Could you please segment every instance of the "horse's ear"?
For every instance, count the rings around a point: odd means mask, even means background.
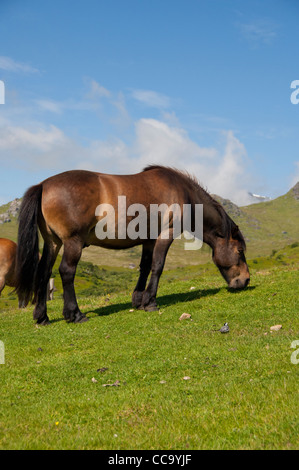
[[[238,235],[239,231],[239,228],[236,224],[232,229],[232,238],[234,238]]]

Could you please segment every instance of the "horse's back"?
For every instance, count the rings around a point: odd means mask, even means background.
[[[43,182],[43,207],[48,199],[52,200],[56,199],[64,205],[68,204],[70,211],[75,204],[77,209],[86,212],[87,206],[97,205],[101,203],[114,203],[119,195],[125,195],[129,203],[137,202],[141,203],[145,202],[149,199],[153,202],[166,202],[167,196],[174,192],[178,192],[179,188],[171,179],[160,167],[134,174],[121,175],[115,174],[109,174],[84,170],[72,170],[52,176]]]
[[[150,204],[154,204],[178,202],[177,197],[179,190],[178,186],[173,184],[159,169],[128,175],[114,175],[82,170],[72,170],[53,176],[42,182],[43,188],[41,210],[48,231],[52,231],[62,240],[69,238],[75,233],[87,234],[97,223],[96,208],[101,204],[109,204],[117,208],[119,196],[125,196],[127,206],[136,203],[142,204],[146,207]]]

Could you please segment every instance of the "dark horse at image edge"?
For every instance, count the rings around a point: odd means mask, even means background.
[[[118,229],[117,222],[117,204],[119,195],[126,196],[127,206],[136,203],[142,204],[147,208],[152,204],[179,204],[182,208],[184,203],[191,205],[191,227],[193,226],[192,213],[196,204],[203,204],[203,241],[212,248],[212,258],[230,288],[241,289],[249,284],[249,272],[244,253],[245,249],[245,241],[238,227],[219,204],[200,186],[196,179],[184,172],[163,166],[149,166],[140,173],[131,175],[112,175],[82,170],[72,170],[53,176],[38,184],[29,188],[24,196],[20,210],[16,270],[16,291],[25,300],[26,304],[34,299],[35,303],[33,317],[38,324],[47,324],[49,320],[47,314],[47,285],[58,253],[63,244],[63,253],[59,271],[62,279],[64,304],[63,313],[65,320],[69,322],[83,322],[88,318],[80,311],[75,294],[74,281],[77,265],[84,247],[94,245],[112,249],[123,249],[142,244],[142,253],[139,278],[132,297],[133,307],[149,311],[157,309],[156,297],[159,279],[163,270],[166,256],[173,239],[173,230],[172,221],[169,222],[169,236],[166,240],[159,232],[155,239],[139,239],[121,238],[99,240],[95,232],[99,217],[95,215],[97,206],[103,203],[109,203],[115,208],[116,234]],[[43,238],[44,244],[41,259],[39,253],[38,228]],[[150,281],[146,282],[151,271]],[[131,217],[127,217],[127,224]]]

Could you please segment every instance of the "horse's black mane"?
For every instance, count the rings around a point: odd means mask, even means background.
[[[224,237],[228,240],[232,237],[240,241],[245,251],[246,246],[244,238],[238,227],[235,223],[226,212],[220,203],[213,198],[208,192],[208,191],[202,188],[196,177],[183,170],[179,170],[175,168],[158,165],[148,165],[142,171],[147,171],[157,169],[170,176],[178,185],[185,184],[188,189],[193,189],[195,192],[200,194],[201,199],[204,203],[212,205],[218,212],[220,214],[222,222],[222,229]]]

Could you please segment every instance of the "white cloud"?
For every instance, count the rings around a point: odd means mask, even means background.
[[[49,130],[39,129],[35,132],[31,132],[31,131],[21,127],[9,126],[0,130],[0,150],[17,150],[23,148],[29,149],[41,152],[47,151],[55,145],[55,144],[60,143],[64,140],[64,136],[63,132],[54,126],[50,126]]]
[[[160,164],[186,170],[197,177],[202,186],[210,192],[230,199],[234,202],[241,205],[248,204],[252,202],[246,189],[251,185],[252,181],[247,169],[247,155],[245,147],[235,136],[232,131],[225,133],[223,147],[219,149],[212,147],[208,148],[202,147],[190,139],[186,131],[179,127],[175,127],[154,119],[141,119],[135,123],[135,140],[130,147],[120,140],[101,142],[94,142],[85,153],[87,161],[81,161],[81,165],[88,165],[89,169],[119,173],[132,173],[140,171],[148,164]]]
[[[116,111],[116,115],[113,115],[115,116],[111,118],[111,123],[119,127],[126,127],[131,123],[131,119],[126,107],[125,97],[124,96],[122,92],[118,93],[117,97],[112,99],[111,103]]]
[[[55,112],[53,113],[61,114],[63,110],[64,106],[63,103],[54,101],[52,100],[42,99],[40,100],[36,100],[36,104],[42,109],[46,111]]]
[[[196,176],[199,181],[208,191],[229,199],[238,204],[243,205],[251,202],[247,189],[251,183],[251,178],[247,170],[248,159],[245,147],[235,136],[232,131],[224,133],[225,140],[222,148],[212,147],[208,148],[202,147],[190,139],[186,131],[177,127],[172,127],[163,122],[152,119],[142,119],[136,123],[136,140],[134,153],[138,155],[134,163],[140,169],[149,164],[156,163],[184,169]]]
[[[45,127],[41,126],[33,131],[25,127],[8,125],[4,126],[0,129],[0,161],[7,165],[8,161],[11,166],[20,166],[28,170],[35,169],[48,169],[57,168],[58,171],[66,166],[69,161],[73,150],[78,146],[59,129],[52,125]]]
[[[13,72],[32,73],[37,73],[39,69],[33,68],[33,67],[29,65],[24,63],[18,62],[11,58],[6,56],[0,56],[0,69]]]
[[[59,114],[61,114],[66,111],[72,111],[76,110],[85,111],[94,111],[98,109],[98,107],[96,103],[89,100],[76,100],[70,99],[62,101],[56,101],[49,99],[39,99],[34,101],[35,103],[39,109],[39,110]]]
[[[251,200],[247,190],[249,182],[249,178],[247,172],[247,153],[244,146],[235,136],[231,130],[226,133],[226,143],[224,151],[219,160],[216,167],[214,167],[214,171],[210,172],[206,177],[208,181],[210,190],[214,193],[231,200],[239,205],[250,204]]]
[[[79,158],[76,164],[76,168],[86,169],[99,172],[119,174],[132,173],[134,172],[132,161],[130,158],[129,149],[127,145],[120,139],[111,139],[106,141],[93,141],[88,148],[85,148],[83,155],[85,158]]]
[[[190,139],[186,131],[182,128],[171,126],[163,122],[153,119],[140,119],[136,124],[136,133],[135,154],[139,155],[138,159],[143,166],[152,163],[174,166],[181,168],[186,168],[186,165],[190,165],[196,161],[199,161],[214,157],[216,153],[215,149],[205,148],[201,147]]]
[[[134,99],[149,107],[161,109],[165,109],[170,107],[171,103],[171,102],[170,98],[165,95],[162,94],[155,91],[149,90],[133,90],[131,94]]]
[[[92,100],[95,99],[104,98],[102,97],[108,98],[111,96],[111,92],[107,89],[94,80],[90,80],[89,86],[89,90],[86,96],[87,98]]]
[[[154,119],[141,119],[136,122],[133,142],[130,146],[120,139],[112,138],[105,140],[95,140],[90,142],[88,146],[83,146],[69,137],[60,129],[55,126],[35,126],[34,130],[19,126],[4,125],[0,130],[0,160],[27,169],[55,170],[57,173],[69,169],[79,168],[111,173],[134,173],[140,171],[149,164],[160,164],[186,170],[197,177],[204,188],[223,197],[230,199],[238,204],[246,204],[250,202],[246,191],[249,181],[246,170],[247,155],[244,146],[234,135],[232,131],[226,133],[223,148],[218,149],[214,147],[205,148],[192,141],[185,130],[179,127],[175,127]]]
[[[241,33],[249,43],[249,44],[253,46],[257,46],[261,44],[270,45],[274,41],[277,36],[277,25],[271,21],[267,19],[260,19],[253,22],[244,24],[239,24],[237,25]]]
[[[111,92],[94,80],[88,80],[88,90],[86,94],[78,99],[71,98],[61,101],[57,101],[45,98],[35,100],[34,103],[37,107],[38,111],[47,112],[58,114],[75,111],[87,111],[96,113],[97,117],[119,128],[126,128],[131,123],[131,119],[126,107],[126,102],[124,94],[122,92],[116,93]]]
[[[238,204],[250,203],[246,189],[252,187],[246,166],[247,156],[244,146],[231,131],[223,133],[224,138],[221,144],[205,147],[194,141],[180,124],[174,112],[165,108],[171,103],[168,98],[156,92],[137,90],[132,93],[134,97],[145,104],[160,108],[161,120],[142,118],[136,121],[134,126],[127,110],[125,95],[121,93],[112,93],[94,80],[88,80],[88,92],[77,100],[69,99],[60,102],[49,99],[36,99],[30,109],[24,109],[19,116],[16,112],[20,107],[13,108],[11,120],[6,113],[6,119],[0,117],[0,163],[24,169],[28,171],[49,170],[57,173],[70,169],[78,168],[111,173],[132,173],[140,171],[149,164],[160,164],[186,170],[196,176],[205,189],[230,199]],[[55,115],[74,110],[81,110],[93,111],[100,120],[112,124],[110,136],[101,140],[91,140],[85,146],[69,136],[57,126],[45,124],[32,119],[36,113],[41,119],[41,112],[49,112]],[[125,136],[130,143],[114,136],[119,134],[120,127],[126,130]]]

